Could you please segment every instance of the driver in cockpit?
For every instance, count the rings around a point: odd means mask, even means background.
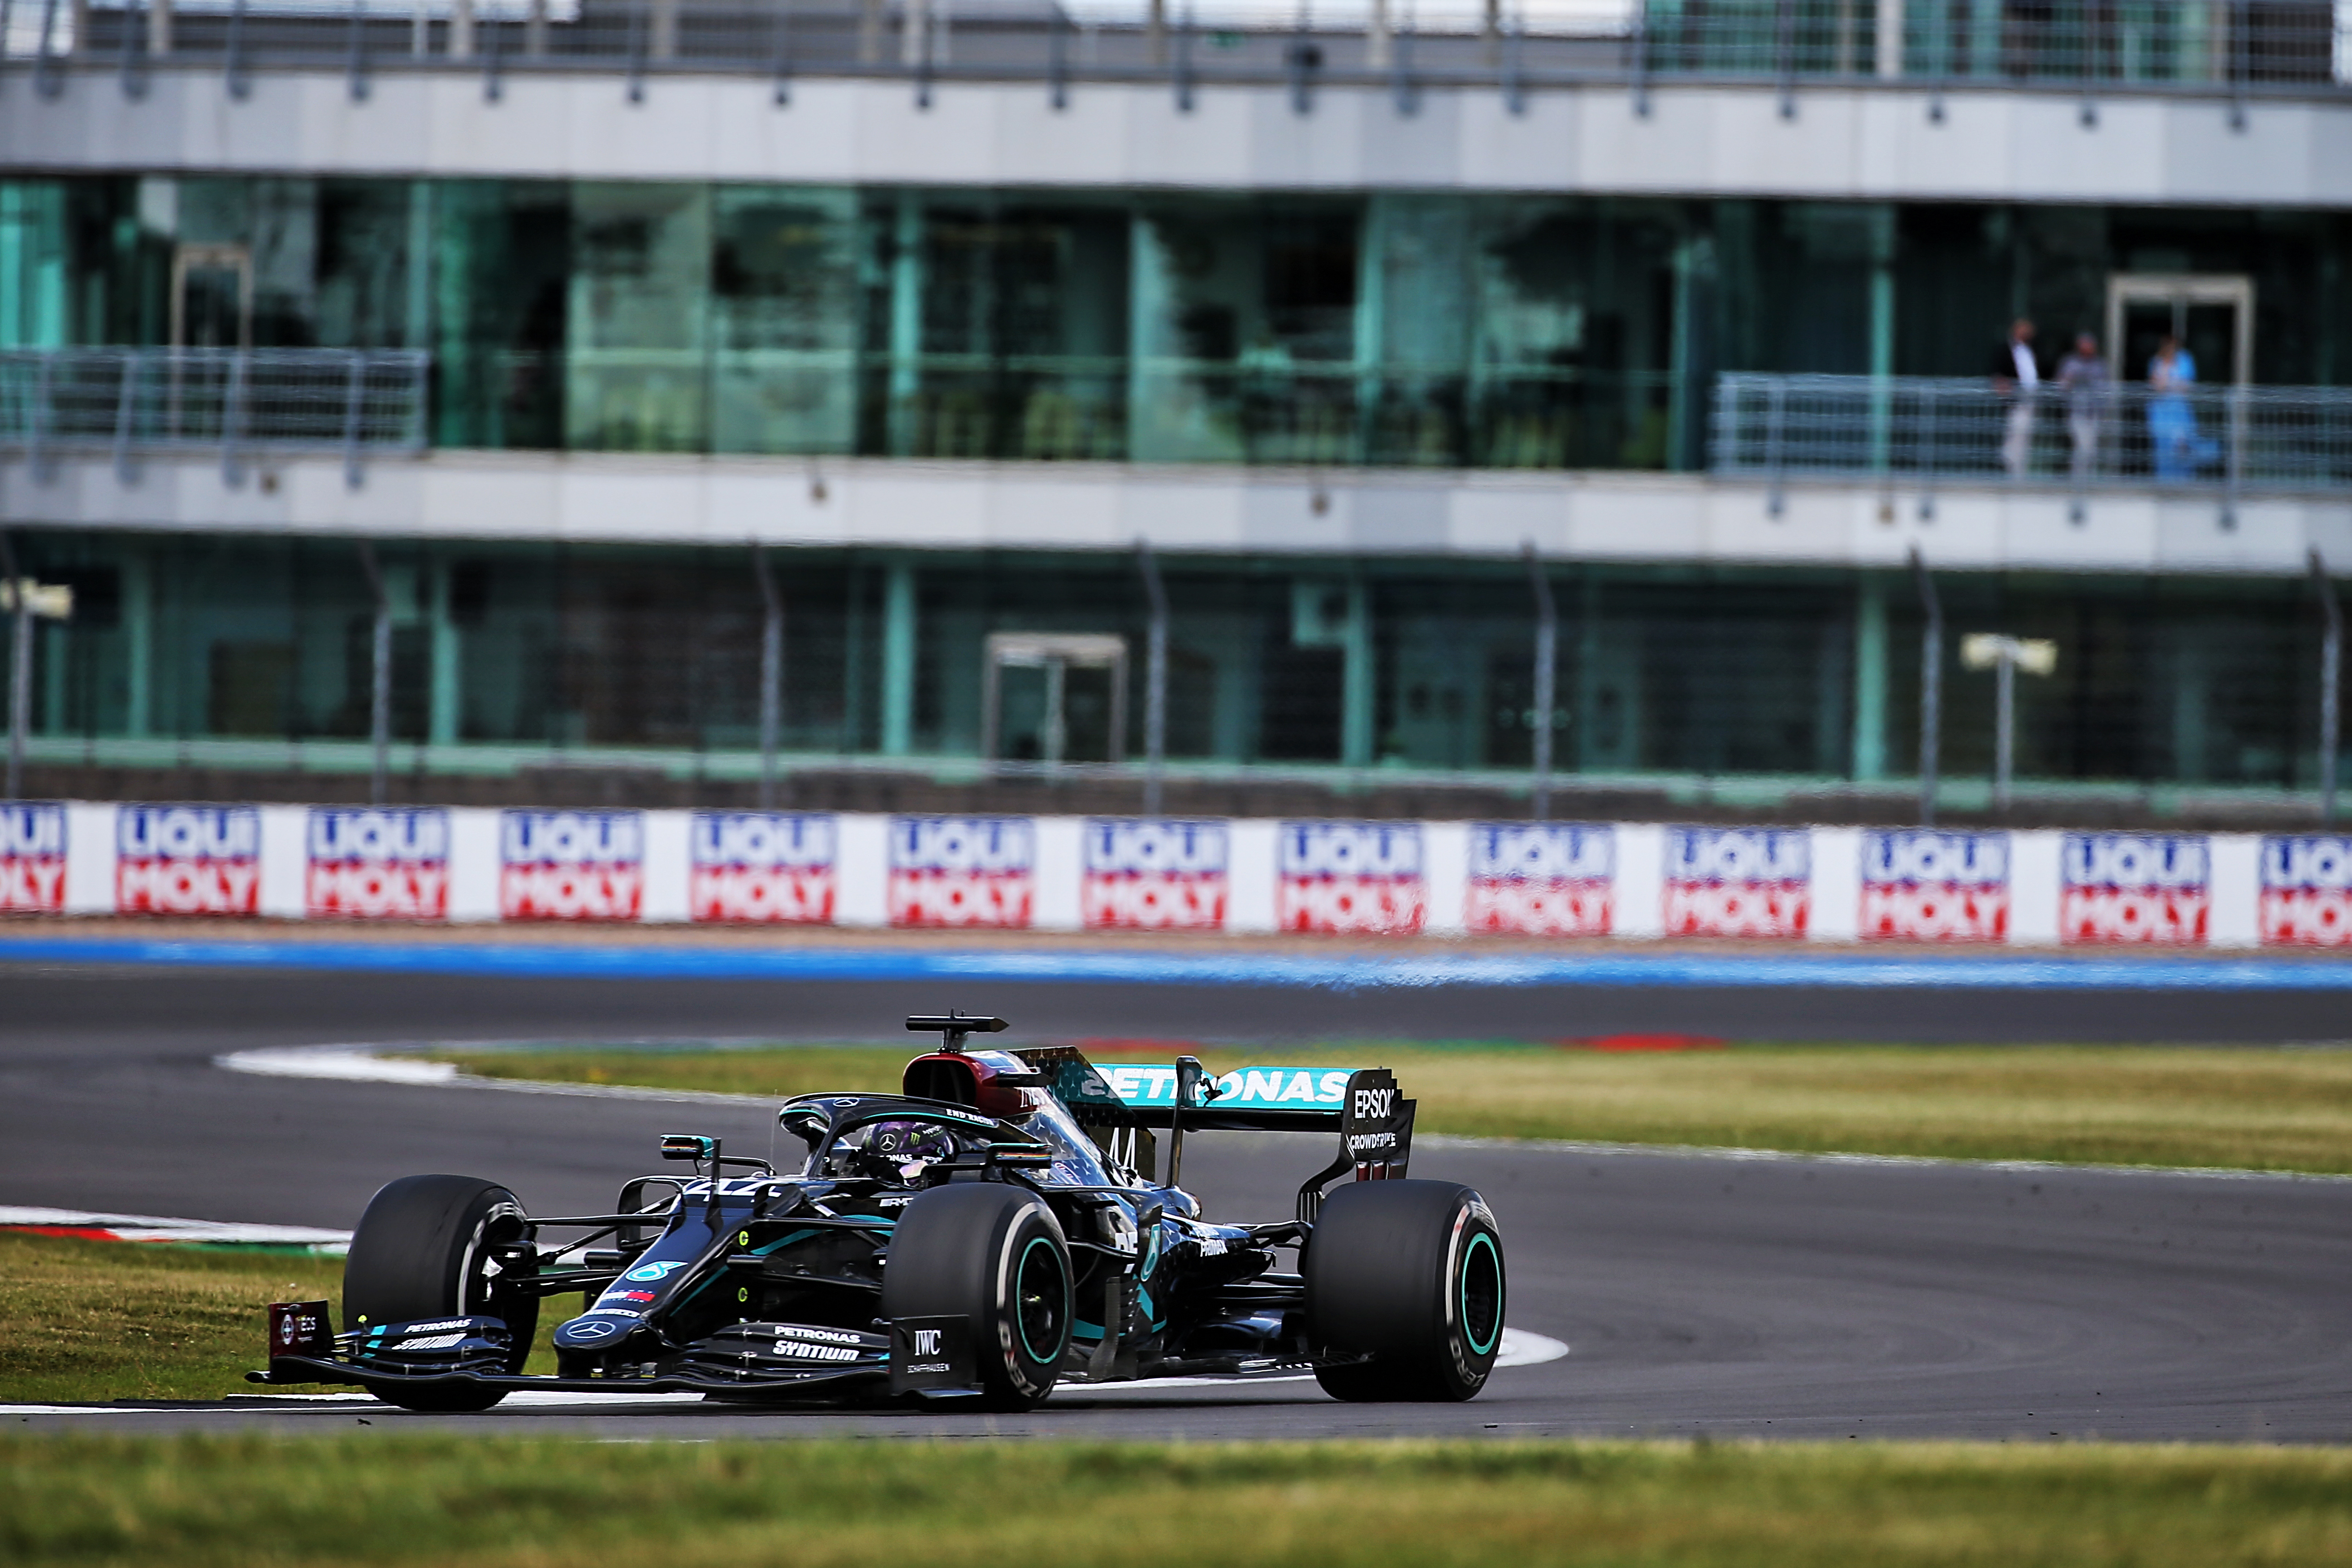
[[[829,1152],[825,1174],[837,1179],[863,1177],[877,1179],[893,1187],[927,1186],[926,1177],[934,1166],[955,1160],[958,1151],[955,1134],[941,1123],[914,1119],[892,1119],[877,1121],[845,1134]]]

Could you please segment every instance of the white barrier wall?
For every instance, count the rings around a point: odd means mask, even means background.
[[[1648,939],[1665,937],[2078,946],[2352,946],[2352,837],[1766,827],[1636,824],[1285,821],[655,811],[578,811],[16,803],[0,805],[0,911],[449,921],[685,922],[1076,931],[1094,929]]]

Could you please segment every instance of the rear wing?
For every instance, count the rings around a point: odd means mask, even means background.
[[[1353,1165],[1360,1179],[1402,1179],[1406,1174],[1416,1102],[1403,1097],[1391,1071],[1379,1068],[1359,1069],[1251,1065],[1223,1075],[1206,1075],[1190,1057],[1164,1064],[1094,1064],[1073,1047],[1045,1047],[1015,1053],[1046,1078],[1047,1086],[1081,1125],[1119,1153],[1104,1133],[1128,1131],[1127,1148],[1138,1150],[1134,1133],[1169,1128],[1176,1142],[1184,1131],[1213,1130],[1335,1132],[1340,1142],[1339,1158],[1318,1182],[1328,1182]]]

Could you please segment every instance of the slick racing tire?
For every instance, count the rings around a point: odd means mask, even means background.
[[[371,1201],[352,1240],[344,1271],[343,1309],[346,1331],[398,1321],[474,1314],[504,1320],[513,1342],[505,1371],[520,1373],[536,1332],[540,1298],[514,1274],[497,1271],[490,1249],[523,1237],[529,1223],[520,1201],[506,1188],[478,1178],[436,1174],[404,1177],[384,1185]],[[378,1390],[379,1397],[413,1410],[479,1411],[498,1404],[506,1390],[466,1383]]]
[[[1348,1401],[1462,1401],[1475,1396],[1490,1373],[1500,1344],[1507,1297],[1502,1242],[1491,1212],[1475,1189],[1433,1180],[1353,1184],[1336,1190],[1322,1202],[1302,1263],[1311,1330],[1318,1348],[1318,1382],[1331,1395]]]
[[[958,1315],[968,1317],[982,1404],[994,1411],[1034,1409],[1053,1390],[1073,1321],[1072,1271],[1065,1235],[1050,1209],[1032,1193],[1001,1183],[957,1183],[922,1193],[906,1206],[897,1223],[883,1271],[882,1312],[886,1319]]]

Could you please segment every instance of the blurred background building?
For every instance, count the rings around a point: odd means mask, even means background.
[[[1968,631],[2054,640],[2056,673],[2017,686],[2017,810],[2053,818],[2309,819],[2319,797],[2325,574],[2352,569],[2352,29],[2332,0],[1660,0],[1634,8],[1370,1],[1306,8],[1146,0],[0,0],[0,512],[24,577],[72,588],[72,615],[29,623],[26,793],[160,798],[363,798],[382,708],[394,799],[673,804],[753,799],[768,747],[783,800],[848,807],[1130,808],[1155,740],[1178,811],[1524,812],[1547,721],[1553,811],[1901,818],[1918,788],[1925,563],[1946,627],[1938,731],[1947,809],[1988,805],[1995,682],[1951,657]],[[1556,612],[1550,707],[1540,701],[1530,548]],[[2037,322],[2038,388],[1995,379],[2016,318]],[[2188,350],[2195,384],[2151,389],[2148,366],[2168,334]],[[2056,379],[2079,332],[2107,380]]]

